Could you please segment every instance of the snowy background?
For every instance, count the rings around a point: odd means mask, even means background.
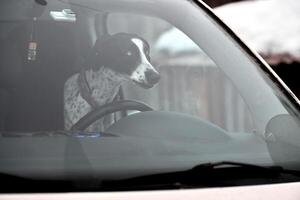
[[[291,59],[299,60],[300,52],[300,0],[258,0],[256,1],[247,1],[228,4],[215,9],[216,14],[248,44],[248,45],[261,54],[266,57],[273,55],[282,55],[283,59],[287,59],[287,55],[291,57]]]
[[[261,54],[264,59],[272,66],[275,71],[297,96],[300,98],[300,82],[298,76],[300,72],[300,0],[251,0],[227,4],[216,8],[215,9],[215,13],[249,46],[254,50]]]
[[[258,52],[273,68],[293,91],[300,98],[300,83],[297,75],[300,71],[300,0],[226,0],[203,0],[211,6],[218,6],[214,8],[215,14],[221,18],[251,49]],[[198,57],[203,54],[199,48],[185,35],[179,30],[172,28],[160,36],[155,45],[156,50],[166,51],[173,55],[177,54],[186,54],[196,52]],[[202,62],[207,62],[206,57],[202,56]],[[176,43],[171,41],[177,41]]]
[[[280,62],[300,61],[300,0],[257,0],[255,1],[246,1],[231,3],[215,8],[215,13],[251,48],[259,53],[272,64],[276,64]],[[173,54],[179,53],[184,51],[188,51],[192,52],[197,51],[201,51],[187,36],[177,29],[173,28],[162,35],[158,40],[155,47],[157,49],[168,51]],[[175,43],[171,41],[179,41]]]

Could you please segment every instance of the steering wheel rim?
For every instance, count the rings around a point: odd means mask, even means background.
[[[121,100],[123,101],[118,101],[109,103],[99,107],[95,109],[88,113],[72,126],[71,129],[73,131],[80,130],[84,130],[93,123],[106,115],[119,111],[126,110],[135,110],[143,112],[148,111],[152,111],[153,109],[149,106],[142,102],[130,100]]]

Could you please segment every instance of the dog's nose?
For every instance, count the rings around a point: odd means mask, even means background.
[[[147,81],[151,84],[155,84],[160,80],[160,76],[159,73],[156,72],[151,70],[149,70],[145,72],[145,74]]]

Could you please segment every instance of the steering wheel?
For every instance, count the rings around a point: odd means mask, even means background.
[[[71,130],[84,130],[93,123],[106,115],[119,111],[126,110],[135,110],[143,112],[146,111],[152,111],[153,109],[149,106],[144,103],[136,101],[130,100],[123,100],[121,101],[120,101],[109,103],[99,107],[92,111],[88,113],[77,122],[71,127]]]

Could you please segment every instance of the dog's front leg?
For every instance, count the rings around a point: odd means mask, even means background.
[[[87,102],[79,95],[80,96],[76,96],[76,98],[68,99],[68,101],[65,101],[64,110],[64,114],[65,128],[66,130],[70,130],[74,124],[75,124],[83,117],[91,111],[91,108]]]

